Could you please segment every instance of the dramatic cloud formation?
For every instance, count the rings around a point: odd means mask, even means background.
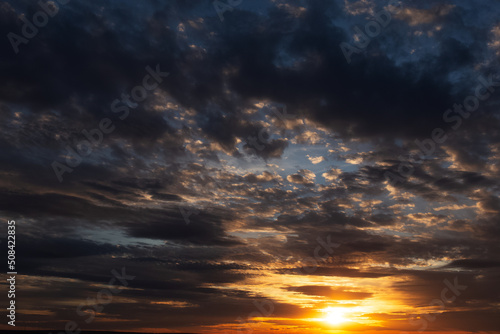
[[[500,3],[492,0],[476,3],[461,0],[437,1],[322,0],[162,1],[0,0],[0,25],[4,36],[0,56],[0,213],[3,222],[2,245],[6,244],[7,220],[16,220],[18,272],[18,324],[28,329],[63,329],[69,319],[88,330],[220,333],[231,332],[332,333],[339,330],[373,333],[427,332],[499,332],[500,270],[500,119],[498,111],[500,100]],[[134,278],[101,309],[92,299],[122,267]]]

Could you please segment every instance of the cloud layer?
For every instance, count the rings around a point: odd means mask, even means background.
[[[42,9],[36,1],[0,1],[0,27],[6,37],[11,32],[28,40],[15,46],[5,37],[0,52],[0,212],[3,221],[16,219],[20,279],[18,284],[23,326],[35,329],[63,328],[66,320],[74,320],[84,329],[214,332],[244,328],[246,319],[262,305],[272,305],[273,311],[261,317],[255,331],[283,330],[289,333],[332,329],[318,319],[326,306],[352,309],[352,321],[345,328],[368,331],[417,331],[424,322],[411,316],[440,312],[425,328],[431,331],[497,331],[500,266],[499,124],[500,81],[498,67],[500,6],[492,0],[477,6],[463,0],[392,3],[385,1],[244,1],[219,15],[210,1],[95,1],[47,2],[46,7],[60,10],[29,39],[23,35],[23,27]],[[135,279],[89,323],[75,311],[109,281],[112,269],[124,267]],[[381,11],[391,11],[390,20],[348,64],[340,45],[345,42],[355,47],[366,26]],[[442,309],[428,307],[456,277],[468,289]],[[323,261],[316,261],[318,239],[341,245]],[[156,79],[152,71],[167,73],[151,90],[145,88]],[[473,96],[483,96],[476,110],[470,111]],[[387,175],[397,175],[397,183],[388,181]]]

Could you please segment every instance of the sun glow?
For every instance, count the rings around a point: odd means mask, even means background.
[[[346,311],[342,308],[334,307],[329,307],[323,310],[324,313],[325,311],[325,316],[323,320],[331,324],[336,325],[343,323],[349,320],[345,318],[345,315]]]

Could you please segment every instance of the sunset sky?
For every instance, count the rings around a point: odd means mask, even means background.
[[[189,333],[316,333],[321,334],[500,333],[500,2],[494,0],[384,1],[374,0],[71,0],[0,0],[0,217],[1,255],[7,257],[7,221],[16,220],[17,304],[16,328],[10,327],[4,315],[0,328],[63,330],[70,320],[83,330]],[[1,270],[1,304],[5,314],[8,269]],[[116,273],[130,278],[123,285]]]

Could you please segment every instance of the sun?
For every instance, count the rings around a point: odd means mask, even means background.
[[[345,322],[349,320],[345,318],[345,310],[342,308],[329,307],[323,310],[325,314],[324,321],[334,325],[337,325]]]

